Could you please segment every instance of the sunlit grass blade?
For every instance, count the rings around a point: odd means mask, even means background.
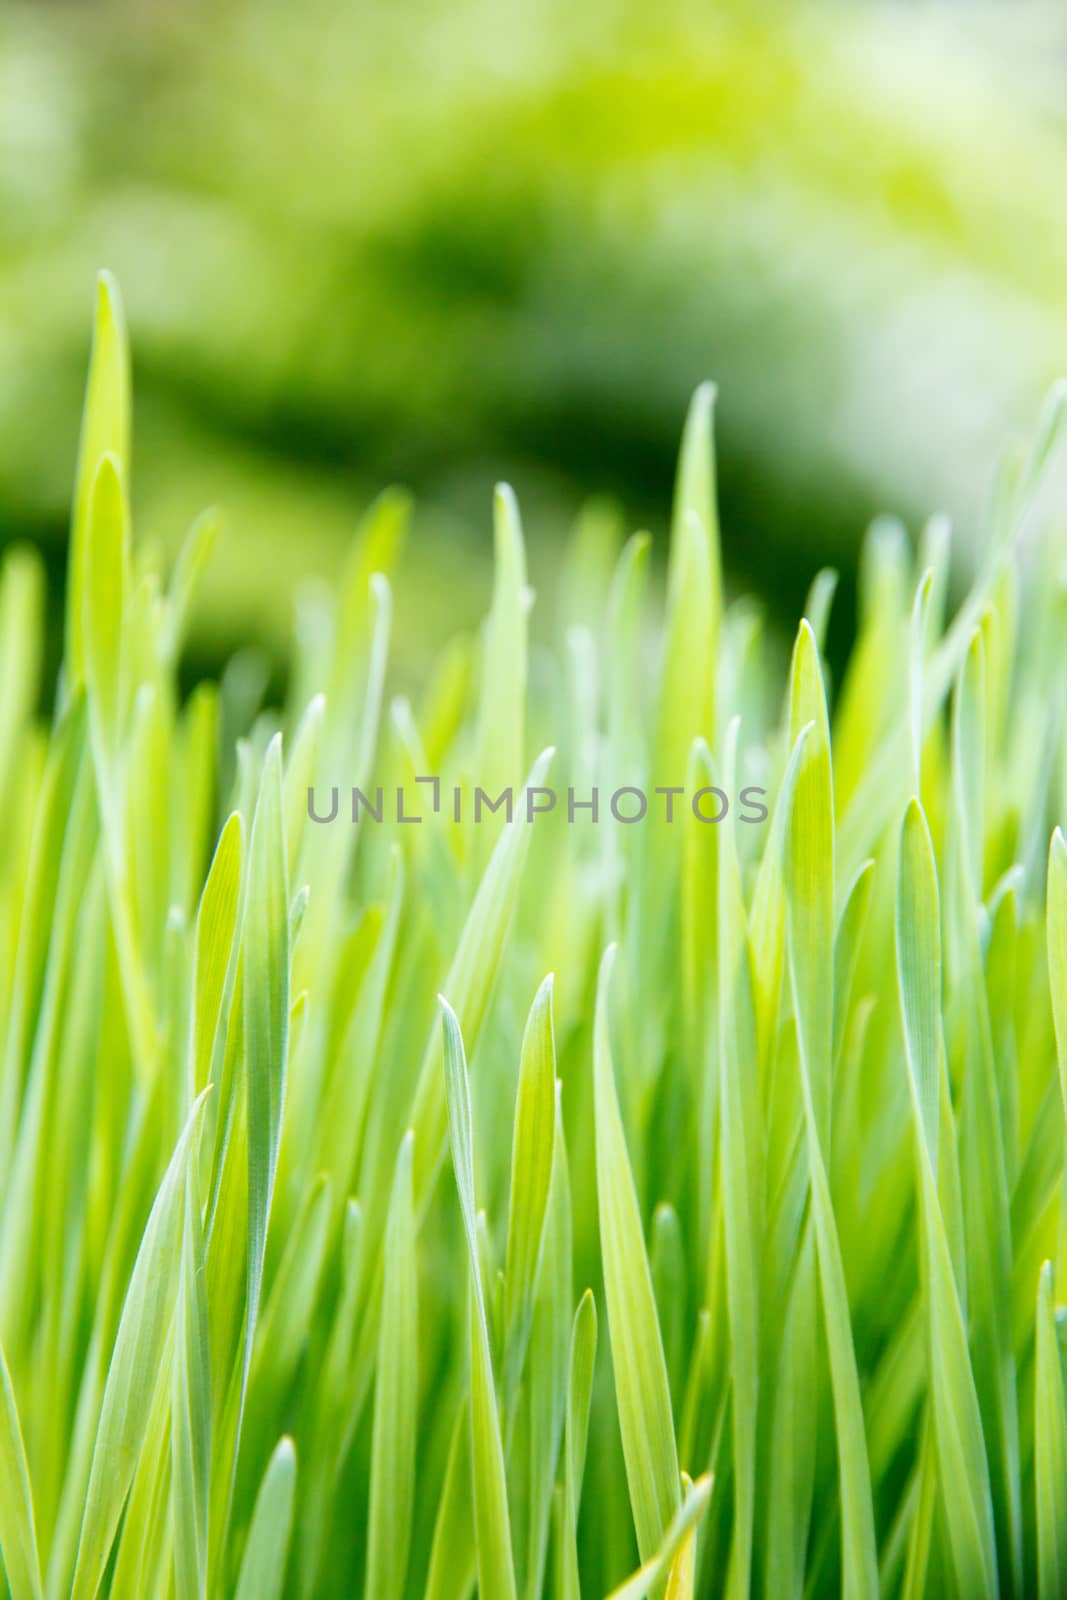
[[[1052,1600],[1067,1590],[1067,1411],[1062,1356],[1053,1303],[1051,1263],[1046,1262],[1041,1269],[1037,1298],[1035,1381],[1035,1462],[1038,1563],[1038,1593],[1041,1600]]]
[[[101,1580],[144,1438],[179,1285],[184,1192],[188,1167],[194,1155],[197,1129],[204,1102],[203,1094],[194,1105],[158,1192],[138,1251],[115,1342],[102,1403],[84,1509],[71,1600],[93,1600]]]
[[[516,1600],[517,1595],[511,1537],[503,1445],[494,1382],[488,1318],[483,1294],[476,1223],[471,1109],[465,1052],[458,1019],[448,1003],[441,999],[449,1129],[453,1163],[468,1252],[470,1288],[470,1332],[471,1354],[470,1387],[471,1471],[479,1590],[482,1594],[499,1596],[499,1600]]]
[[[385,1277],[375,1396],[366,1591],[385,1600],[402,1600],[410,1547],[412,1507],[414,1498],[418,1385],[418,1297],[412,1179],[413,1134],[407,1133],[399,1151],[385,1239]]]
[[[591,1290],[586,1290],[576,1311],[572,1330],[566,1406],[562,1526],[558,1530],[557,1560],[559,1568],[558,1589],[560,1600],[580,1600],[577,1540],[577,1524],[584,1473],[597,1342],[597,1318],[595,1302]]]
[[[706,567],[709,579],[710,619],[713,641],[717,631],[722,607],[721,555],[717,504],[713,423],[717,392],[714,383],[704,382],[694,392],[686,417],[677,471],[672,519],[672,541],[668,575],[669,586],[675,593],[684,581],[681,542],[688,519],[693,515],[697,518],[706,551]]]
[[[711,1497],[712,1480],[709,1474],[694,1481],[664,1531],[661,1544],[653,1556],[625,1582],[611,1592],[607,1600],[641,1600],[660,1591],[666,1582],[665,1600],[684,1600],[688,1592],[681,1587],[691,1569],[691,1557],[685,1552]],[[683,1559],[680,1567],[675,1565],[681,1555]]]
[[[466,919],[444,986],[472,1048],[477,1040],[496,973],[499,968],[532,833],[519,810],[501,831]],[[415,1165],[416,1208],[421,1212],[436,1176],[444,1148],[447,1119],[441,1060],[441,1033],[435,1028],[427,1045],[422,1064],[411,1121],[416,1136]],[[541,786],[555,751],[548,749],[538,758],[528,776],[526,787]]]
[[[967,996],[960,1041],[967,1067],[961,1092],[960,1159],[967,1254],[968,1324],[975,1379],[986,1439],[1004,1583],[1018,1588],[1022,1580],[1021,1456],[1015,1359],[1009,1313],[1012,1260],[1010,1197],[983,950],[983,877],[990,754],[987,659],[984,629],[978,628],[972,636],[959,676],[952,707],[954,894],[948,927],[953,936],[947,947],[957,985]]]
[[[787,856],[787,895],[791,969],[797,1001],[797,1021],[820,1145],[825,1159],[829,1148],[833,1011],[833,969],[828,957],[833,945],[834,873],[833,786],[830,758],[829,728],[821,666],[813,634],[808,624],[802,621],[794,650],[790,679],[789,736],[794,746],[805,728],[810,727],[795,780]]]
[[[190,1078],[193,1095],[198,1094],[205,1086],[213,1072],[225,991],[236,927],[243,851],[243,827],[240,814],[231,814],[220,836],[198,909],[195,939],[192,1024],[190,1035]]]
[[[208,1520],[210,1496],[211,1413],[210,1344],[206,1295],[204,1246],[194,1164],[190,1165],[186,1186],[184,1227],[181,1251],[181,1275],[175,1321],[175,1347],[173,1363],[171,1433],[175,1579],[177,1594],[184,1600],[206,1600],[208,1576]]]
[[[296,1473],[296,1456],[292,1440],[286,1437],[279,1442],[269,1463],[259,1490],[242,1561],[234,1600],[277,1600],[283,1589],[292,1523]]]
[[[898,975],[915,1134],[919,1208],[928,1321],[929,1380],[945,1525],[960,1594],[993,1596],[998,1593],[995,1539],[988,1465],[963,1316],[937,1189],[941,1076],[941,953],[939,893],[932,844],[919,801],[912,799],[905,817],[901,838],[897,915]]]
[[[476,781],[493,794],[518,780],[524,765],[526,674],[526,619],[528,603],[524,544],[517,502],[510,486],[498,484],[494,496],[494,592],[486,632],[475,758]]]
[[[514,1122],[505,1279],[505,1312],[506,1340],[503,1393],[510,1395],[515,1392],[525,1354],[533,1308],[533,1296],[552,1173],[555,1121],[555,1048],[552,1017],[552,975],[548,975],[537,992],[527,1023],[523,1041]]]
[[[609,989],[616,951],[613,945],[604,954],[599,971],[594,1047],[594,1068],[597,1188],[602,1255],[618,1413],[633,1516],[642,1558],[652,1561],[680,1504],[680,1481],[668,1381],[645,1242],[617,1096],[609,1036]]]
[[[280,738],[274,738],[268,752],[253,824],[249,855],[249,879],[244,925],[243,1019],[247,1077],[248,1174],[248,1276],[245,1369],[247,1373],[259,1304],[267,1229],[278,1157],[288,1042],[289,1012],[288,900],[282,817],[281,760]]]
[[[465,1600],[474,1586],[476,1571],[473,1517],[471,1502],[471,1429],[468,1400],[465,1394],[457,1412],[434,1526],[424,1600]]]
[[[31,1486],[17,1406],[6,1359],[0,1350],[0,1554],[13,1600],[40,1600],[43,1593]]]
[[[734,1517],[727,1593],[741,1600],[750,1593],[756,1484],[756,1447],[759,1411],[759,1354],[760,1334],[759,1265],[763,1255],[764,1169],[756,1020],[747,929],[733,824],[728,815],[718,831],[720,856],[718,878],[719,957],[718,1036],[720,1153],[730,1342],[734,1484]],[[734,721],[727,734],[726,784],[733,788],[738,724]]]
[[[1049,852],[1047,882],[1047,955],[1052,1013],[1054,1023],[1060,1086],[1065,1120],[1067,1120],[1067,843],[1061,830],[1057,827],[1052,836]]]
[[[780,1348],[772,1428],[771,1471],[767,1512],[767,1549],[764,1590],[767,1600],[798,1600],[803,1593],[816,1464],[817,1396],[815,1392],[817,1292],[813,1239],[809,1225],[796,1261]]]
[[[121,298],[114,278],[108,273],[99,274],[92,354],[81,429],[73,506],[67,599],[65,658],[69,691],[79,687],[85,671],[83,636],[85,612],[85,567],[90,497],[102,456],[109,454],[122,463],[128,463],[130,446],[130,360]]]
[[[790,971],[797,1028],[810,1175],[812,1212],[835,1413],[842,1526],[843,1594],[851,1600],[877,1592],[877,1561],[873,1502],[856,1353],[852,1335],[848,1294],[826,1164],[829,1147],[833,1022],[834,822],[828,727],[820,666],[811,629],[802,622],[794,654],[790,694],[790,734],[795,737],[804,726],[814,725],[803,754],[793,805],[787,885]]]

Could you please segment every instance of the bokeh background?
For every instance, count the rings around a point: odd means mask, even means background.
[[[953,515],[960,562],[976,544],[1000,444],[1031,424],[1048,382],[1067,367],[1067,21],[1063,6],[790,6],[555,0],[142,0],[117,4],[36,0],[0,10],[0,538],[37,540],[47,553],[52,616],[60,616],[69,504],[97,268],[110,267],[123,287],[134,352],[136,535],[173,550],[202,506],[218,502],[227,518],[191,640],[189,674],[213,671],[236,646],[258,645],[280,675],[296,596],[307,579],[330,582],[361,509],[385,483],[410,484],[419,506],[398,592],[398,671],[414,678],[441,639],[478,618],[488,596],[491,483],[512,480],[524,510],[535,587],[552,586],[563,540],[580,513],[652,529],[662,550],[678,436],[689,392],[706,376],[719,383],[717,438],[727,584],[759,591],[773,615],[794,619],[815,566],[830,562],[843,572],[834,626],[847,632],[860,537],[875,512],[897,513],[913,533],[934,509]]]

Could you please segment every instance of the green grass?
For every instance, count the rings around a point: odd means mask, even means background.
[[[604,523],[585,522],[565,566],[558,618],[531,649],[522,524],[509,490],[496,494],[496,585],[484,633],[449,647],[417,707],[388,697],[389,576],[402,546],[407,500],[388,492],[367,512],[329,605],[296,632],[287,705],[259,711],[238,671],[180,701],[176,677],[183,633],[216,525],[201,519],[167,582],[130,537],[130,372],[117,290],[102,279],[73,515],[65,658],[52,728],[36,721],[43,591],[33,553],[10,551],[0,577],[0,770],[8,817],[0,881],[0,1548],[11,1594],[30,1597],[353,1596],[385,1600],[577,1600],[584,1597],[1061,1595],[1067,1583],[1067,1415],[1057,1300],[1067,1267],[1067,849],[1055,825],[1067,807],[1061,644],[1067,613],[1063,541],[1037,513],[1065,402],[1057,390],[1030,449],[1004,458],[973,590],[947,621],[948,531],[935,518],[913,549],[895,524],[877,524],[866,546],[858,634],[844,682],[830,694],[820,651],[834,580],[816,578],[784,684],[757,606],[722,594],[708,387],[697,393],[683,439],[663,617],[646,597],[648,538],[606,548]],[[601,817],[472,815],[472,788],[520,787],[601,790]],[[351,786],[405,793],[421,824],[346,820]],[[622,787],[685,789],[669,825],[659,796],[640,824],[613,820],[607,797]],[[690,797],[714,786],[736,801],[716,825],[697,820]],[[751,826],[735,799],[745,785],[766,790],[769,817]],[[342,792],[336,823],[308,821],[309,786],[323,809],[333,784]],[[427,775],[441,776],[442,811],[431,815]]]

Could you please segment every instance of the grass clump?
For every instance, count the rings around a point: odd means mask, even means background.
[[[579,1600],[579,1596],[1059,1595],[1067,1582],[1067,1420],[1057,1298],[1067,1264],[1067,846],[1054,827],[1067,797],[1060,639],[1067,616],[1061,540],[1027,541],[1064,402],[1055,394],[1031,451],[1004,464],[973,589],[947,624],[948,532],[935,519],[914,556],[901,529],[880,523],[867,541],[857,642],[839,691],[829,697],[821,647],[834,580],[815,580],[781,697],[757,608],[722,599],[708,388],[697,393],[683,440],[663,618],[646,671],[646,537],[620,546],[602,519],[584,524],[569,555],[551,648],[528,648],[529,603],[519,512],[508,490],[496,496],[496,585],[483,637],[449,647],[419,708],[386,696],[391,587],[407,506],[389,493],[366,514],[332,602],[302,615],[286,706],[259,711],[239,669],[181,701],[175,675],[191,597],[215,530],[198,522],[168,583],[129,538],[129,362],[116,291],[103,281],[75,497],[64,668],[52,728],[36,723],[41,583],[32,554],[9,552],[0,585],[5,690],[0,745],[9,839],[0,876],[0,1543],[9,1592],[20,1597],[366,1595],[376,1600]],[[537,793],[544,815],[470,807],[477,786]],[[349,791],[403,795],[413,826],[383,804],[349,821]],[[617,801],[660,791],[640,823],[618,821]],[[547,808],[549,785],[603,809]]]

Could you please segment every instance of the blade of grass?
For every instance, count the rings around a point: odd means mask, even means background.
[[[296,1455],[292,1440],[284,1436],[276,1448],[267,1467],[257,1498],[235,1592],[235,1600],[277,1600],[282,1593],[292,1524],[296,1474]]]
[[[617,947],[609,946],[602,958],[598,981],[594,1049],[596,1163],[601,1245],[618,1414],[632,1510],[640,1551],[645,1562],[653,1560],[680,1505],[680,1482],[668,1380],[642,1226],[617,1097],[608,1031],[608,995]]]
[[[184,1191],[188,1166],[194,1155],[197,1129],[207,1091],[196,1100],[158,1192],[137,1253],[108,1371],[85,1500],[71,1600],[95,1600],[140,1453],[177,1292],[180,1266]]]
[[[479,1592],[505,1600],[516,1600],[517,1593],[511,1539],[503,1445],[494,1384],[488,1320],[482,1286],[476,1225],[472,1125],[466,1059],[458,1017],[441,996],[450,1145],[469,1259],[471,1368],[470,1377],[471,1456],[475,1536]]]
[[[410,1547],[415,1474],[418,1379],[418,1297],[412,1181],[413,1135],[409,1130],[400,1146],[385,1238],[385,1278],[374,1413],[366,1592],[384,1600],[402,1600]]]
[[[14,1391],[5,1356],[0,1349],[0,1553],[13,1600],[40,1600],[43,1594],[32,1493],[22,1433]]]

